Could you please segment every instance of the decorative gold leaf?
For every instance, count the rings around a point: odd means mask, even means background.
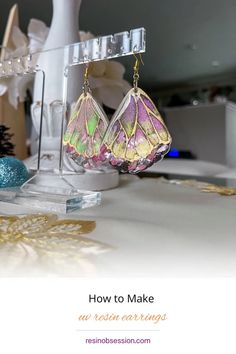
[[[17,220],[17,217],[7,216],[0,216],[0,233],[2,232],[6,232],[8,228],[13,222]]]
[[[10,224],[7,230],[7,232],[12,234],[16,233],[24,235],[29,235],[42,232],[46,230],[57,220],[57,216],[53,214],[31,214],[33,215],[29,215],[22,217],[18,218]]]
[[[48,229],[48,233],[51,234],[61,234],[61,233],[69,235],[75,235],[86,234],[91,232],[95,229],[96,225],[95,221],[91,221],[73,220],[58,220]]]
[[[223,196],[232,196],[236,195],[236,188],[225,187],[221,186],[213,185],[209,185],[203,188],[202,189],[203,192],[212,193],[217,193]]]
[[[194,180],[168,180],[161,178],[158,179],[164,182],[172,184],[187,186],[195,188],[201,190],[202,192],[209,193],[217,193],[223,196],[235,196],[236,194],[236,188],[216,185],[205,182]]]
[[[84,258],[89,255],[96,255],[107,251],[111,249],[108,245],[83,237],[82,235],[90,233],[96,228],[96,221],[76,220],[58,220],[57,216],[53,214],[33,214],[19,217],[17,216],[0,216],[0,251],[5,250],[6,254],[10,252],[13,254],[24,254],[24,260],[29,263],[29,257],[33,262],[37,262],[54,264],[54,266],[61,265],[66,266],[64,264],[73,262],[78,265],[90,263]]]

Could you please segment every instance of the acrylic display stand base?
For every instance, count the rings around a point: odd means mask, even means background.
[[[91,207],[101,204],[101,194],[98,192],[82,192],[78,193],[73,196],[38,193],[39,192],[31,193],[24,192],[19,188],[12,188],[8,189],[0,189],[0,201],[9,203],[15,205],[19,205],[36,210],[41,211],[41,210],[59,213],[68,213],[74,211]]]
[[[71,166],[72,160],[65,160],[64,164],[66,169],[63,173],[68,181],[73,186],[78,189],[94,191],[101,191],[116,188],[119,184],[119,175],[117,171],[113,169],[109,168],[102,170],[104,171],[88,170],[85,171],[74,163]],[[41,167],[42,174],[40,174],[42,182],[47,185],[51,185],[55,187],[61,187],[61,180],[57,179],[49,178],[51,172],[58,173],[58,169],[59,151],[43,151],[41,155],[42,156],[40,165]],[[37,161],[38,157],[35,155],[23,161],[31,174],[35,174],[37,167]],[[69,169],[73,169],[77,167],[77,171],[73,172]]]
[[[101,204],[101,193],[92,191],[78,190],[68,183],[67,179],[61,176],[53,174],[39,173],[31,178],[27,183],[20,188],[0,188],[0,201],[18,205],[39,210],[43,210],[60,213],[66,213],[99,205]]]

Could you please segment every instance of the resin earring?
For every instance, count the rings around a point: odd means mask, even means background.
[[[154,163],[162,159],[165,154],[169,151],[171,142],[171,137],[156,107],[148,95],[138,87],[139,71],[139,65],[143,58],[138,59],[135,55],[136,61],[134,66],[133,83],[133,87],[125,96],[113,117],[104,138],[101,150],[106,158],[109,159],[110,164],[122,172],[137,173],[149,167]]]
[[[92,96],[88,80],[89,70],[89,65],[86,65],[84,77],[83,91],[78,100],[71,114],[64,137],[63,141],[66,153],[78,164],[88,169],[97,168],[101,167],[101,166],[104,161],[104,157],[100,153],[101,144],[109,123],[104,111]]]

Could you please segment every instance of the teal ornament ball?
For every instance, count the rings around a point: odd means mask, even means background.
[[[21,161],[13,157],[2,157],[4,158],[0,158],[0,188],[4,188],[21,186],[24,182],[26,182],[29,177],[29,174],[26,167],[25,166]]]

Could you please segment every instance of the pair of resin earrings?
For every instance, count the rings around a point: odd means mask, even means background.
[[[157,109],[152,101],[146,93],[138,87],[139,71],[140,60],[136,57],[136,61],[134,66],[133,87],[126,95],[112,118],[110,124],[104,111],[91,95],[88,78],[89,67],[87,66],[85,72],[83,90],[72,112],[64,137],[65,150],[75,162],[87,169],[93,169],[100,168],[108,162],[114,167],[122,172],[137,173],[149,167],[154,163],[162,159],[165,154],[169,151],[171,142],[171,137]]]

